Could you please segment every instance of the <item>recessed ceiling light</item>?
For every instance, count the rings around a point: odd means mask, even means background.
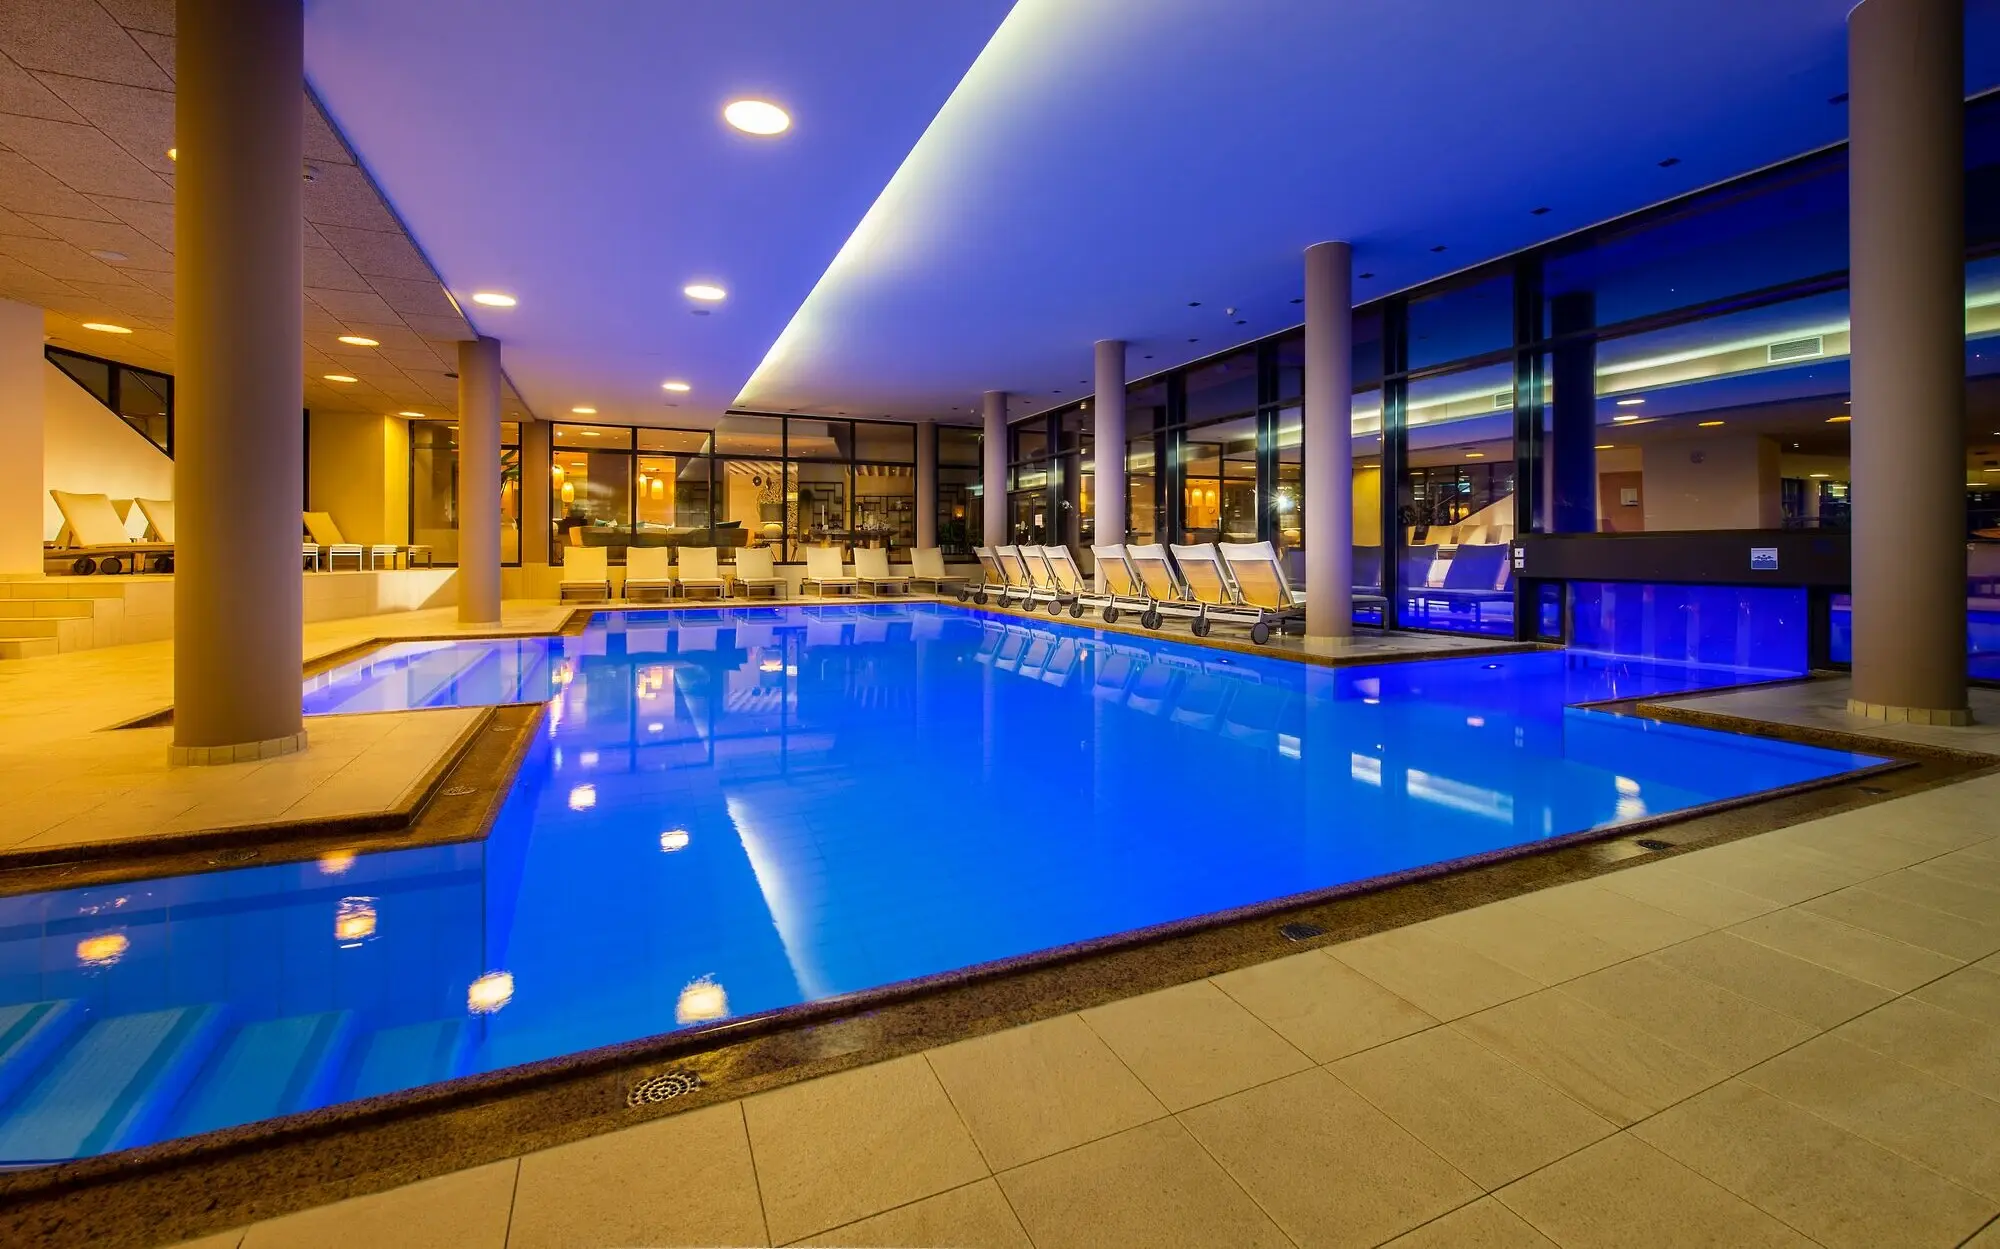
[[[1715,427],[1724,425],[1726,423],[1721,420],[1698,421],[1698,427]]]
[[[352,376],[341,374],[329,374],[323,376],[323,380],[336,383],[345,384],[357,382],[357,378]]]
[[[409,411],[398,412],[397,415],[402,417],[416,419],[421,419],[425,416],[422,412]]]
[[[1594,448],[1595,450],[1604,451],[1615,449],[1615,444],[1597,444]]]
[[[1809,473],[1809,477],[1822,479],[1830,477],[1830,473],[1820,472]]]
[[[1851,416],[1843,414],[1828,418],[1828,423],[1846,423],[1851,422]]]
[[[1647,401],[1643,398],[1635,398],[1620,399],[1616,401],[1618,406],[1637,406],[1642,405]]]
[[[785,110],[767,101],[755,99],[739,99],[731,102],[724,107],[723,116],[731,126],[746,133],[763,136],[777,135],[790,127],[791,119]]]
[[[583,415],[596,415],[598,411],[595,407],[587,406],[577,406],[570,409],[572,414]]]
[[[171,147],[166,150],[166,154],[170,161],[177,161],[177,147]]]
[[[592,430],[582,430],[582,436],[591,437],[597,437],[601,436],[600,431]]]
[[[107,249],[94,249],[89,253],[95,258],[109,262],[122,262],[128,260],[129,256],[123,252]]]
[[[685,393],[691,391],[691,385],[684,381],[665,381],[661,387],[667,391],[677,393]]]
[[[1625,423],[1636,422],[1642,418],[1634,415],[1620,415],[1613,418],[1615,423]]]
[[[1470,459],[1485,458],[1483,452],[1466,452],[1466,458]]]
[[[368,337],[356,335],[342,335],[336,340],[341,343],[353,346],[373,348],[380,345],[379,341]]]
[[[721,286],[705,283],[693,283],[684,287],[684,294],[689,298],[706,302],[717,302],[726,298],[726,292]]]
[[[475,303],[485,306],[500,308],[507,308],[516,306],[518,300],[513,296],[498,292],[482,291],[473,293],[472,299]]]
[[[82,323],[82,328],[93,331],[114,334],[128,334],[133,332],[130,328],[110,323],[92,322]]]

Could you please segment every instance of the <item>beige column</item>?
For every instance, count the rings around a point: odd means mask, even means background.
[[[7,466],[4,481],[0,481],[0,574],[40,575],[43,570],[42,542],[45,535],[44,430],[44,396],[48,366],[44,356],[44,317],[40,307],[0,300],[0,463]]]
[[[1849,13],[1850,218],[1853,531],[1853,713],[1879,720],[1968,724],[1964,442],[1963,0],[1865,0]]]
[[[301,530],[303,458],[302,238],[303,16],[299,0],[177,0],[175,222],[176,455],[175,690],[173,763],[209,764],[288,753],[303,748]]]
[[[1094,503],[1096,543],[1105,545],[1122,544],[1126,537],[1128,483],[1125,457],[1126,427],[1126,344],[1121,340],[1103,340],[1095,343],[1094,376]]]
[[[548,566],[551,532],[552,424],[539,420],[526,420],[521,423],[521,561],[524,567]]]
[[[1007,446],[1006,391],[987,391],[983,397],[983,460],[982,483],[984,545],[1007,544],[1011,539],[1008,521],[1007,476],[1008,451]]]
[[[921,548],[937,547],[937,429],[935,421],[925,420],[915,425],[916,451],[915,481],[916,501],[916,547]]]
[[[500,557],[500,397],[502,386],[499,340],[485,336],[459,343],[458,426],[459,472],[459,516],[458,618],[461,624],[497,624],[501,617]]]
[[[1352,370],[1351,244],[1325,241],[1310,247],[1305,252],[1304,409],[1303,413],[1304,533],[1308,648],[1337,649],[1352,638],[1353,467],[1351,434]]]

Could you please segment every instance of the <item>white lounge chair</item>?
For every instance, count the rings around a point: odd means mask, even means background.
[[[1103,584],[1103,590],[1089,590],[1079,596],[1079,602],[1087,608],[1099,610],[1106,623],[1114,623],[1122,612],[1144,613],[1152,607],[1152,601],[1123,544],[1092,546],[1097,573]]]
[[[767,591],[772,598],[784,597],[787,592],[786,579],[775,573],[771,548],[767,547],[739,548],[736,553],[733,580],[735,588],[747,597],[758,591]]]
[[[913,574],[909,584],[914,588],[928,588],[931,592],[941,595],[954,592],[962,600],[966,597],[965,590],[968,581],[965,577],[946,573],[941,547],[916,548],[912,553]]]
[[[1086,609],[1080,597],[1089,590],[1080,569],[1066,545],[1044,545],[1039,550],[1041,567],[1047,577],[1047,587],[1053,596],[1048,605],[1052,615],[1058,614],[1066,608],[1073,618],[1081,618]]]
[[[1233,587],[1234,605],[1208,612],[1210,617],[1249,625],[1251,641],[1261,645],[1269,638],[1271,625],[1276,623],[1282,631],[1287,624],[1304,622],[1304,599],[1293,590],[1272,543],[1265,541],[1245,544],[1221,543],[1215,547]]]
[[[173,500],[153,500],[134,497],[133,501],[148,523],[148,540],[172,545],[175,541],[176,518]]]
[[[717,550],[713,547],[682,547],[679,553],[679,568],[676,579],[680,592],[685,596],[701,593],[711,595],[718,599],[727,597],[729,586],[718,566]]]
[[[1166,546],[1159,544],[1128,544],[1126,548],[1127,562],[1138,575],[1143,592],[1149,600],[1149,606],[1141,611],[1140,624],[1147,629],[1157,629],[1165,616],[1194,620],[1200,618],[1202,610],[1170,557]]]
[[[910,582],[908,578],[894,575],[890,570],[887,552],[880,548],[857,548],[854,552],[855,579],[872,594],[879,595],[885,593],[908,594]]]
[[[368,544],[347,542],[329,512],[304,512],[304,524],[313,541],[322,548],[327,569],[334,570],[340,558],[353,558],[356,570],[378,567],[378,561],[385,560],[391,569],[403,547],[393,543],[376,543]]]
[[[589,593],[602,600],[610,599],[610,584],[608,570],[608,549],[604,547],[577,547],[565,548],[561,582],[559,586],[559,602],[573,593],[582,594]]]
[[[857,592],[859,581],[845,573],[840,551],[837,547],[808,547],[805,552],[807,571],[799,586],[802,595],[810,585],[820,597],[825,597],[832,591],[852,596]]]
[[[72,558],[71,572],[80,575],[136,571],[150,555],[156,571],[171,571],[173,551],[172,542],[134,542],[108,496],[51,490],[50,494],[60,510],[65,522],[56,545]]]
[[[667,547],[634,547],[627,550],[626,573],[623,586],[623,597],[629,600],[641,593],[658,591],[661,598],[670,597],[674,591],[675,581],[671,566],[672,550]]]

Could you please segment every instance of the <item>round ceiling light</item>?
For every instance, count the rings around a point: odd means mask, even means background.
[[[755,99],[738,99],[724,106],[723,116],[730,125],[742,132],[762,136],[776,135],[789,129],[792,120],[784,109],[767,101]]]
[[[82,328],[93,331],[114,334],[128,334],[133,332],[130,328],[110,323],[88,322],[82,324]]]
[[[129,260],[128,254],[119,251],[107,249],[94,249],[89,254],[96,258],[108,262],[123,262]]]
[[[581,415],[596,415],[598,411],[595,407],[587,406],[576,406],[569,410],[572,414]]]
[[[705,283],[693,283],[684,287],[684,294],[689,298],[704,302],[717,302],[726,298],[726,292],[721,286]]]
[[[404,418],[421,419],[424,417],[424,413],[413,411],[403,411],[396,414]]]
[[[662,388],[667,391],[677,393],[685,393],[691,391],[691,385],[683,381],[667,381],[662,384]]]
[[[343,335],[338,337],[337,341],[343,344],[354,346],[371,348],[380,346],[379,341],[368,337],[357,335]]]
[[[353,376],[341,374],[329,374],[323,376],[323,380],[334,383],[347,384],[356,382],[357,378]]]
[[[485,306],[500,308],[514,307],[517,303],[516,298],[510,295],[496,292],[483,291],[475,293],[472,297],[473,302]]]

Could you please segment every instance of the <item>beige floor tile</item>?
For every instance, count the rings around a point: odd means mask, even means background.
[[[1989,889],[2000,889],[2000,853],[1994,849],[1996,843],[1989,842],[1959,850],[1918,863],[1911,869],[1919,874],[1940,876],[1945,878],[1979,885]]]
[[[1502,1005],[1457,1022],[1454,1026],[1476,1041],[1548,1081],[1594,1111],[1622,1127],[1725,1078],[1728,1073],[1570,995],[1558,987]]]
[[[1525,898],[1490,904],[1431,920],[1422,926],[1545,985],[1553,985],[1627,958],[1628,952],[1608,944],[1571,925],[1559,922],[1535,910]],[[1636,909],[1640,904],[1611,895],[1605,895]]]
[[[1537,981],[1417,925],[1390,931],[1328,948],[1332,956],[1438,1019],[1447,1021],[1540,989]]]
[[[1976,1235],[1965,1242],[1961,1249],[2000,1249],[2000,1215],[1990,1222]]]
[[[1979,965],[1962,969],[1914,991],[1910,997],[1960,1014],[2000,1029],[2000,976]]]
[[[1451,1027],[1430,1030],[1342,1060],[1328,1068],[1381,1111],[1485,1189],[1496,1188],[1615,1131],[1614,1125],[1533,1075]]]
[[[1728,931],[1859,980],[1903,993],[1960,967],[1959,960],[1852,926],[1800,908],[1787,908],[1732,927]]]
[[[1989,1200],[1951,1182],[1933,1172],[1780,1099],[1733,1080],[1671,1108],[1631,1129],[1634,1135],[1826,1246],[1862,1249],[1884,1245],[1955,1246],[1993,1213]]]
[[[732,1102],[671,1116],[626,1130],[593,1137],[522,1157],[508,1249],[552,1249],[623,1244],[761,1245],[768,1244],[741,1104]]]
[[[1809,1246],[1811,1242],[1749,1204],[1630,1135],[1623,1132],[1510,1185],[1496,1194],[1504,1204],[1565,1249],[1625,1249],[1645,1245],[1750,1249],[1754,1246]]]
[[[1325,1063],[1435,1025],[1437,1020],[1321,950],[1251,966],[1211,978],[1213,983],[1314,1060]]]
[[[1388,1243],[1385,1249],[1551,1249],[1554,1244],[1493,1197],[1486,1197],[1449,1213]]]
[[[1967,1089],[1835,1036],[1823,1036],[1778,1056],[1744,1074],[1740,1079],[1992,1198],[2000,1199],[2000,1105]]]
[[[923,1056],[913,1055],[759,1094],[742,1103],[770,1234],[776,1243],[788,1242],[983,1178],[988,1172],[977,1148]]]
[[[1083,1011],[1083,1019],[1169,1109],[1180,1110],[1311,1066],[1311,1060],[1208,981],[1200,981]]]
[[[1030,1242],[995,1180],[985,1179],[807,1239],[805,1245],[859,1249],[1032,1249]]]
[[[1698,936],[1710,928],[1708,924],[1678,915],[1626,894],[1601,888],[1595,881],[1583,881],[1531,893],[1519,899],[1521,905],[1591,939],[1613,947],[1626,956],[1639,955]]]
[[[1990,923],[2000,911],[2000,891],[1941,873],[1907,870],[1885,875],[1867,882],[1871,891],[1975,921]]]
[[[1005,1169],[1161,1117],[1168,1111],[1078,1016],[1066,1015],[929,1051],[927,1058],[993,1170]]]
[[[237,1229],[178,1243],[170,1249],[238,1249],[246,1233],[244,1229]]]
[[[1679,856],[1672,861],[1675,869],[1786,905],[1794,905],[1807,899],[1853,885],[1876,874],[1871,871],[1807,850],[1768,844],[1755,837]]]
[[[1943,1008],[1905,997],[1885,1005],[1842,1026],[1833,1035],[1867,1048],[2000,1101],[2000,1029]]]
[[[1727,1072],[1738,1072],[1816,1034],[1817,1029],[1803,1022],[1769,1009],[1710,982],[1675,971],[1654,955],[1609,968],[1564,985],[1565,992]]]
[[[1937,855],[1937,849],[1891,835],[1881,807],[1853,811],[1760,835],[1768,843],[1809,850],[1847,863],[1877,874],[1903,869]]]
[[[1953,914],[1877,891],[1871,886],[1841,890],[1805,903],[1805,910],[1965,961],[1977,961],[2000,951],[2000,921],[1990,923]]]
[[[1037,1249],[1154,1249],[1159,1246],[1290,1247],[1287,1238],[1177,1121],[1167,1118],[1001,1173],[998,1183]]]
[[[1655,957],[1675,971],[1707,980],[1764,1006],[1822,1029],[1833,1027],[1893,997],[1889,991],[1726,932],[1716,932],[1660,952]]]
[[[1589,883],[1708,927],[1723,927],[1775,909],[1779,904],[1673,868],[1671,861],[1609,873]]]
[[[250,1226],[242,1242],[243,1249],[354,1249],[358,1246],[393,1246],[397,1249],[501,1249],[505,1245],[518,1163],[514,1159],[452,1173],[385,1192],[318,1207]]]
[[[1375,1245],[1478,1197],[1476,1185],[1324,1069],[1315,1069],[1199,1107],[1180,1116],[1186,1127],[1296,1243],[1311,1249]]]

